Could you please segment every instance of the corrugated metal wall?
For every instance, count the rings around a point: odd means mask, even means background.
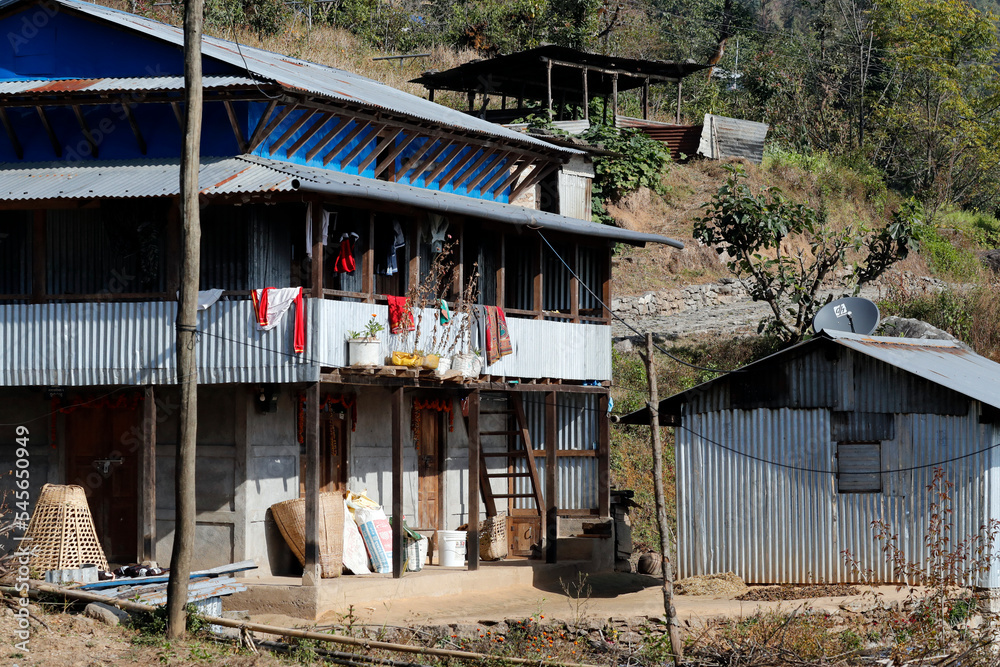
[[[177,382],[174,349],[176,302],[132,302],[12,305],[0,307],[0,386],[173,384]],[[265,332],[256,329],[249,300],[219,302],[199,314],[199,329],[206,332],[198,337],[199,383],[288,382],[316,381],[319,367],[310,364],[311,354],[295,355],[292,350],[292,331],[294,319],[289,313],[273,331]],[[316,330],[313,322],[307,334],[307,343],[315,339]]]
[[[848,551],[881,580],[894,580],[871,530],[872,519],[885,518],[899,534],[903,550],[910,559],[927,559],[927,548],[923,540],[931,499],[926,489],[934,473],[930,467],[902,472],[883,472],[883,493],[838,494],[835,475],[817,471],[836,471],[835,446],[828,409],[762,409],[726,410],[704,414],[684,413],[684,427],[676,429],[679,577],[733,571],[749,583],[769,583],[858,581],[857,575],[845,564],[842,553]],[[904,414],[894,416],[895,439],[882,442],[882,471],[889,471],[931,464],[980,451],[997,442],[991,426],[978,424],[976,409],[963,416]],[[991,454],[986,452],[944,465],[947,479],[956,484],[952,496],[955,522],[953,540],[977,533],[988,517],[987,498],[996,498],[989,489]]]
[[[32,220],[29,211],[1,211],[0,216],[0,294],[18,295],[31,293]]]
[[[596,451],[598,446],[598,396],[594,394],[557,393],[557,449],[561,451]],[[560,509],[598,509],[597,456],[569,457],[559,457],[558,480]],[[543,392],[523,394],[525,413],[534,449],[546,449],[545,424],[545,405],[548,395]],[[531,493],[530,484],[526,478],[515,478],[516,493]],[[543,481],[542,495],[545,495],[544,483],[547,457],[535,457],[540,477]],[[528,501],[518,498],[515,508],[524,509],[534,506]],[[520,473],[526,471],[523,462],[518,462],[517,469]]]

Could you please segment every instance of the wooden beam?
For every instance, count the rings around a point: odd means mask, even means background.
[[[374,255],[375,215],[375,211],[369,211],[367,240],[364,253],[362,257],[362,292],[366,294],[366,302],[374,302],[374,268],[375,264]]]
[[[556,164],[553,164],[546,167],[537,169],[533,173],[528,175],[512,192],[509,198],[510,202],[514,200],[526,189],[535,185],[554,171],[560,166]]]
[[[48,136],[56,157],[62,157],[62,147],[54,131],[43,107],[42,106],[35,107],[44,128]]]
[[[505,306],[505,288],[506,240],[505,234],[500,233],[500,242],[496,250],[496,272],[495,276],[496,290],[496,305],[502,308]]]
[[[544,304],[543,299],[544,295],[543,286],[543,251],[541,243],[538,239],[534,239],[534,242],[530,244],[532,279],[532,310],[536,313],[535,318],[542,319],[542,313]]]
[[[305,563],[303,571],[302,586],[319,586],[322,576],[319,554],[320,509],[319,502],[320,480],[320,383],[314,381],[306,389],[305,438],[306,451],[305,510]]]
[[[183,132],[184,123],[183,122],[183,114],[181,110],[179,102],[171,102],[170,104],[176,120],[179,129]]]
[[[430,172],[424,179],[427,185],[431,184],[436,178],[445,168],[449,164],[454,160],[461,148],[457,146],[455,152],[445,157]],[[418,170],[415,174],[415,179],[420,177],[420,173]],[[455,142],[449,142],[448,145],[451,145]]]
[[[550,59],[545,61],[546,63],[547,89],[546,99],[547,103],[547,110],[549,121],[551,122],[553,118],[553,103],[552,80],[552,67],[553,63]]]
[[[581,69],[582,75],[582,80],[583,108],[584,120],[589,121],[589,102],[588,79],[588,68],[585,67]]]
[[[499,158],[505,162],[502,166],[494,172],[493,176],[485,183],[480,187],[480,192],[485,194],[489,192],[493,185],[497,183],[502,178],[511,174],[508,170],[511,164],[506,162],[508,159],[512,158],[512,153],[508,153]]]
[[[504,173],[504,168],[497,168],[510,156],[510,151],[502,153],[494,160],[487,165],[464,186],[467,192],[472,192],[494,169],[498,173]],[[497,177],[495,173],[491,181]]]
[[[24,155],[23,148],[17,136],[10,119],[5,108],[0,108],[0,121],[3,124],[15,154],[18,159],[23,159]]]
[[[602,277],[601,294],[603,303],[602,308],[602,318],[608,322],[611,317],[610,305],[612,301],[612,263],[614,248],[612,244],[608,244],[605,254],[602,270]]]
[[[676,101],[676,108],[675,123],[679,125],[681,122],[681,112],[682,84],[681,80],[677,80]]]
[[[338,162],[338,168],[342,169],[350,164],[353,160],[357,158],[368,145],[376,140],[379,134],[384,128],[385,124],[371,124],[372,132],[363,139],[359,140],[356,146],[346,155],[344,159]]]
[[[613,126],[617,126],[618,108],[618,74],[616,73],[612,75],[612,108]]]
[[[324,166],[328,164],[352,141],[366,128],[371,124],[367,122],[356,122],[355,127],[348,132],[322,159]]]
[[[278,100],[271,100],[266,107],[248,141],[247,152],[252,153],[259,145],[267,135],[275,129],[278,125],[294,108],[294,104],[286,104],[283,112],[273,119],[268,122],[278,104]]]
[[[405,559],[403,536],[403,495],[404,455],[403,439],[404,391],[403,387],[396,387],[392,392],[390,400],[391,425],[392,511],[393,578],[401,578],[403,573],[403,564]]]
[[[467,548],[468,570],[473,571],[478,569],[479,559],[479,546],[480,485],[481,479],[480,460],[480,438],[479,434],[480,394],[478,390],[474,390],[468,397],[468,448],[469,466],[468,489],[468,521]]]
[[[557,394],[553,392],[546,392],[545,397],[545,412],[546,486],[545,498],[546,502],[545,512],[546,516],[545,559],[547,563],[557,563],[558,517],[559,498],[558,493],[558,431]]]
[[[92,157],[97,158],[99,149],[98,145],[84,117],[80,106],[73,104],[72,109],[80,127],[85,139],[90,147]]]
[[[650,84],[648,76],[643,85],[641,93],[643,113],[643,119],[648,119],[649,113],[649,86]]]
[[[518,180],[525,171],[536,162],[534,159],[524,161],[505,179],[501,183],[494,192],[493,199],[495,199]],[[515,197],[509,197],[509,201],[513,201]]]
[[[397,139],[404,134],[404,130],[400,129],[388,136],[382,137],[382,141],[377,141],[375,146],[372,150],[358,165],[358,173],[360,174],[388,148],[394,145]]]
[[[142,442],[139,457],[141,498],[139,506],[138,537],[137,553],[139,561],[155,560],[156,530],[156,439],[157,411],[154,388],[148,385],[145,390],[141,428],[142,432]]]
[[[608,416],[609,400],[609,394],[601,395],[597,402],[598,411],[597,418],[598,439],[597,443],[598,459],[598,488],[597,492],[598,504],[598,515],[603,518],[610,517],[610,421]]]
[[[47,276],[46,257],[47,213],[46,209],[38,209],[33,212],[32,251],[32,303],[44,303],[47,299],[47,288],[46,284]]]
[[[476,170],[480,168],[486,161],[498,152],[498,148],[483,152],[483,153],[472,165],[465,169],[459,177],[454,180],[454,188],[457,189],[462,186],[469,178],[475,175]]]
[[[332,114],[322,114],[320,118],[312,125],[287,149],[286,154],[288,159],[293,158],[297,153],[312,137],[332,117]]]
[[[374,177],[376,178],[388,168],[400,154],[404,151],[418,138],[418,134],[409,134],[404,141],[398,143],[376,166],[374,170]]]
[[[237,141],[239,149],[242,153],[247,153],[248,144],[244,137],[241,129],[234,109],[231,102],[227,100],[223,102],[235,137]]]
[[[422,144],[420,148],[403,163],[400,171],[395,174],[391,179],[394,183],[405,177],[405,174],[409,172],[430,150],[436,142],[435,138],[425,137],[426,141]],[[413,134],[414,138],[421,135]]]
[[[312,243],[311,280],[311,297],[319,299],[323,298],[324,269],[323,264],[324,246],[322,242],[322,230],[323,204],[320,199],[315,199],[311,202],[312,220]]]
[[[306,152],[305,157],[306,161],[310,161],[343,131],[344,127],[339,117],[333,117],[333,127],[323,136]]]
[[[579,269],[579,247],[578,243],[572,242],[569,263],[573,271],[569,276],[570,306],[571,319],[573,323],[579,323],[580,311],[579,306],[580,298],[580,282],[575,274]]]
[[[316,109],[312,109],[305,112],[273,143],[268,147],[268,154],[272,156],[297,132],[311,119],[320,112]]]
[[[129,103],[123,102],[121,106],[136,139],[138,148],[142,155],[147,155],[147,144],[142,134],[136,119]]]
[[[466,156],[456,158],[452,167],[446,171],[441,178],[440,183],[442,188],[448,183],[468,164],[471,159],[471,156],[467,154]],[[474,150],[470,155],[475,155]]]

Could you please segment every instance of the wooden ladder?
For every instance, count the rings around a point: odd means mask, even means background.
[[[537,526],[537,532],[529,541],[540,546],[545,529],[544,501],[533,448],[521,397],[517,392],[506,393],[507,409],[480,412],[481,415],[507,414],[507,429],[480,432],[480,436],[506,436],[508,445],[506,450],[488,452],[480,445],[480,488],[487,516],[497,516],[496,499],[508,499],[508,522],[512,525],[526,522]],[[496,472],[490,472],[487,463],[487,459],[506,458],[506,469]],[[530,545],[520,545],[516,535],[511,548],[513,555],[531,555]],[[528,510],[514,511],[513,504],[518,499],[533,499],[534,507]],[[493,479],[507,479],[506,493],[493,493],[492,483]],[[530,493],[517,493],[515,481],[520,478],[529,480]],[[516,471],[517,459],[525,459],[525,471]]]

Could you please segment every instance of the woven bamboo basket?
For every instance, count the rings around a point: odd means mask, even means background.
[[[505,559],[508,555],[507,526],[507,517],[503,514],[488,517],[480,523],[479,534],[479,541],[480,559],[489,561]]]
[[[85,564],[93,564],[102,570],[108,570],[109,566],[97,536],[84,489],[80,486],[45,484],[41,491],[25,535],[24,545],[34,553],[30,561],[31,567],[41,572],[64,569],[75,569]]]
[[[341,575],[343,567],[344,497],[342,493],[319,493],[320,513],[319,536],[319,558],[322,578],[335,578]],[[271,512],[283,537],[301,564],[305,566],[305,498],[300,498],[281,502],[271,506]]]

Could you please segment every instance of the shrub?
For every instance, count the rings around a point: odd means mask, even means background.
[[[915,227],[914,236],[918,241],[921,253],[926,257],[936,275],[958,281],[965,282],[973,280],[978,274],[980,265],[976,256],[969,250],[958,245],[952,240],[945,237],[940,230],[932,226],[923,225]]]

